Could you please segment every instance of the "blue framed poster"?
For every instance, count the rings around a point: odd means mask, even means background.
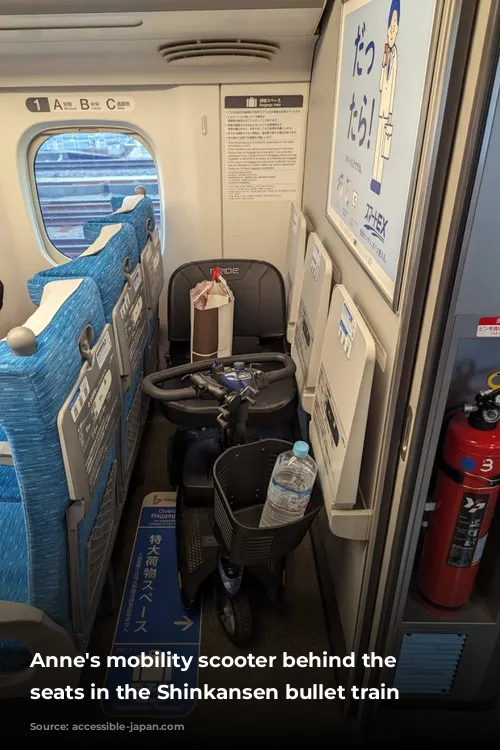
[[[438,0],[343,0],[336,99],[327,216],[395,310],[407,249],[409,222],[419,158],[421,151],[436,41],[435,34],[440,5]]]

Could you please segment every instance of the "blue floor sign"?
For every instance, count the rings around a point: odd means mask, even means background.
[[[194,708],[196,700],[186,700],[179,694],[170,695],[171,688],[197,687],[201,624],[199,615],[187,614],[184,609],[179,588],[176,543],[176,522],[175,493],[153,493],[144,499],[110,658],[114,661],[108,668],[105,685],[110,697],[101,704],[108,715],[119,717],[183,717]],[[150,690],[150,698],[136,697],[143,688]],[[118,698],[118,688],[123,699]]]

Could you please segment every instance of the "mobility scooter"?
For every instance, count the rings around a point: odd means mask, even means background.
[[[249,604],[241,586],[243,568],[261,581],[271,599],[279,599],[283,589],[284,557],[300,543],[322,502],[320,489],[316,486],[304,522],[271,531],[257,528],[276,456],[301,437],[297,421],[297,394],[294,363],[286,353],[286,306],[283,279],[275,267],[263,261],[213,260],[186,264],[176,270],[170,279],[168,295],[168,328],[170,348],[167,360],[168,369],[147,377],[143,385],[145,392],[159,402],[166,418],[178,427],[169,445],[169,475],[172,486],[178,489],[177,524],[179,575],[183,598],[187,607],[197,606],[199,589],[212,573],[218,572],[216,588],[217,611],[229,636],[234,642],[242,643],[250,637],[252,628]],[[232,357],[219,361],[190,363],[190,289],[201,281],[210,279],[215,266],[231,270],[230,285],[235,298]]]
[[[249,603],[242,587],[244,571],[249,572],[262,582],[270,599],[279,600],[284,586],[284,558],[299,545],[323,503],[319,484],[315,485],[306,513],[301,519],[273,528],[258,528],[268,486],[277,456],[292,447],[290,442],[271,438],[246,443],[246,425],[250,407],[255,404],[259,393],[271,384],[287,379],[295,372],[295,365],[288,355],[277,353],[261,354],[257,365],[252,354],[184,365],[147,376],[143,382],[143,389],[152,398],[164,403],[184,404],[188,411],[208,397],[218,403],[217,420],[223,435],[216,448],[209,440],[193,444],[189,450],[184,467],[184,477],[179,486],[177,504],[177,543],[180,586],[186,607],[196,606],[198,593],[204,582],[215,573],[215,595],[217,612],[228,635],[234,643],[244,644],[252,636],[252,619]],[[181,377],[186,381],[186,387],[171,389],[157,387]],[[264,372],[262,368],[263,364],[281,364],[283,368]],[[189,453],[198,458],[198,463],[192,461]]]

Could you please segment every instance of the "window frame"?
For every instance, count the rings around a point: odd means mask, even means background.
[[[151,157],[156,171],[159,197],[160,201],[160,212],[162,203],[161,196],[160,175],[157,162],[151,145],[142,134],[130,128],[116,126],[94,125],[84,125],[47,128],[36,135],[31,141],[27,150],[27,161],[31,199],[36,225],[37,235],[42,245],[41,249],[50,261],[55,265],[61,265],[73,260],[60,251],[49,238],[45,224],[38,191],[35,170],[35,160],[41,145],[54,136],[72,133],[118,133],[132,137],[140,143],[147,150]]]

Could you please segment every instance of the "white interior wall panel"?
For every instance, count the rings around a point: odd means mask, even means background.
[[[29,315],[32,308],[26,289],[26,280],[37,271],[54,263],[43,251],[43,242],[38,230],[29,178],[28,148],[31,142],[38,135],[55,127],[122,127],[141,134],[150,146],[157,165],[163,217],[163,243],[166,283],[161,303],[161,319],[165,323],[166,305],[166,286],[172,270],[187,260],[219,256],[222,251],[219,115],[219,86],[193,86],[154,89],[150,91],[101,91],[98,96],[133,99],[134,110],[121,113],[103,111],[98,114],[82,111],[69,114],[30,112],[25,105],[29,95],[56,95],[49,90],[21,93],[3,93],[0,97],[0,117],[2,121],[2,169],[0,175],[0,207],[2,222],[0,237],[0,276],[5,284],[5,305],[0,316],[0,331],[2,335]],[[75,96],[75,91],[57,91],[61,98]],[[83,89],[77,95],[90,95],[91,91]]]

